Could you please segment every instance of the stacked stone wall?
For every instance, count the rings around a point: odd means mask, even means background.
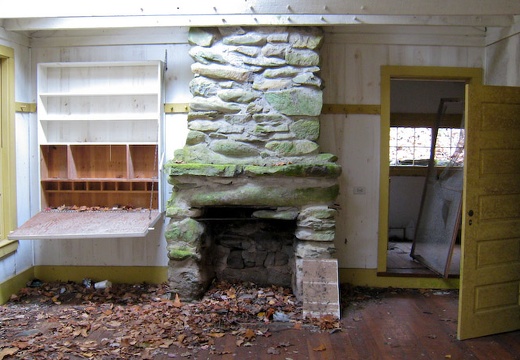
[[[191,68],[195,76],[190,83],[190,90],[193,96],[188,117],[189,133],[185,147],[176,153],[175,160],[180,163],[271,165],[282,163],[323,163],[330,159],[316,158],[320,148],[316,142],[319,136],[319,117],[322,106],[322,82],[319,76],[319,49],[324,36],[319,28],[268,27],[250,29],[246,28],[190,29],[189,40],[192,45],[189,53],[195,61]]]
[[[339,189],[338,180],[341,170],[333,154],[319,154],[319,117],[322,106],[322,82],[319,76],[320,48],[323,38],[322,29],[304,27],[263,27],[247,28],[218,28],[190,29],[189,36],[194,76],[189,88],[193,95],[188,116],[189,131],[186,143],[164,167],[174,190],[165,212],[171,219],[166,235],[169,263],[169,280],[171,287],[185,299],[200,297],[213,278],[291,285],[298,299],[303,297],[304,259],[331,259],[334,253],[335,217],[336,211],[329,206],[336,200]],[[239,229],[238,223],[216,223],[205,219],[205,212],[218,207],[228,208],[254,209],[252,217],[278,223],[264,226],[247,223]],[[272,230],[285,222],[286,229]],[[307,299],[310,304],[317,299]]]

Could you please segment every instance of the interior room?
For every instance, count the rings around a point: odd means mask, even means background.
[[[87,278],[125,284],[168,284],[186,299],[199,297],[218,276],[257,273],[254,281],[283,282],[303,304],[304,314],[340,315],[340,284],[380,288],[459,290],[458,340],[518,330],[520,267],[519,209],[520,109],[520,4],[516,0],[488,1],[310,1],[233,0],[218,3],[196,0],[187,3],[131,0],[123,5],[95,0],[84,3],[52,1],[0,4],[0,115],[2,172],[0,186],[0,303],[4,303],[33,280],[82,282]],[[217,233],[222,221],[235,231]],[[437,230],[444,232],[433,244],[428,241]],[[442,202],[430,204],[428,199],[437,199],[442,187]],[[266,241],[250,246],[260,236]]]

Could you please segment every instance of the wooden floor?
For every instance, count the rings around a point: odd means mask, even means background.
[[[412,242],[397,241],[399,242],[389,242],[387,254],[387,269],[386,274],[396,276],[417,276],[438,277],[439,275],[413,259],[410,256]],[[452,277],[460,277],[460,245],[455,245],[451,260],[449,276]]]
[[[462,341],[456,339],[458,293],[454,291],[434,291],[402,290],[393,293],[389,292],[380,299],[374,299],[353,303],[345,309],[341,322],[342,330],[335,332],[314,332],[307,329],[294,329],[288,325],[270,326],[270,337],[257,336],[250,347],[236,347],[236,337],[229,335],[215,340],[215,349],[190,352],[183,350],[156,358],[166,359],[174,357],[189,356],[194,359],[317,359],[433,359],[456,359],[499,360],[520,359],[520,331]]]

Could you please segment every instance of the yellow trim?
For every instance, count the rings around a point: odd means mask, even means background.
[[[31,103],[15,102],[15,110],[16,112],[25,113],[36,113],[36,103]]]
[[[4,257],[17,251],[18,247],[18,241],[6,240],[0,240],[0,260]]]
[[[164,112],[167,114],[181,113],[185,113],[189,112],[189,103],[165,103],[164,106]]]
[[[0,69],[1,94],[0,103],[0,118],[1,140],[0,138],[1,157],[0,161],[2,170],[0,182],[1,205],[0,208],[0,240],[5,239],[10,231],[16,227],[17,221],[16,216],[17,212],[16,207],[16,195],[15,142],[15,127],[14,122],[15,118],[14,105],[15,92],[14,87],[15,66],[14,61],[14,49],[0,45],[0,60],[1,64]]]
[[[0,305],[6,303],[10,298],[12,294],[18,293],[20,289],[26,286],[27,282],[31,281],[34,277],[33,268],[30,268],[26,270],[5,281],[0,284]]]
[[[323,104],[321,114],[363,114],[376,115],[380,114],[380,105],[368,104]]]
[[[94,281],[109,280],[114,283],[120,283],[135,284],[144,282],[154,284],[166,282],[168,278],[168,267],[141,266],[61,266],[42,265],[34,267],[34,277],[46,282],[57,281],[67,281],[80,282],[87,278],[94,280]]]
[[[384,287],[407,288],[424,288],[447,289],[455,289],[459,288],[459,279],[452,278],[446,279],[441,278],[409,277],[400,277],[378,276],[376,269],[357,269],[341,268],[339,271],[339,278],[341,283],[347,283],[356,286]]]
[[[438,115],[437,114],[423,113],[391,113],[391,126],[412,127],[431,127],[435,122]],[[462,114],[444,114],[440,127],[455,128],[459,128],[461,124],[462,120]]]
[[[450,80],[461,80],[471,84],[482,84],[483,72],[481,68],[438,67],[406,66],[381,66],[381,114],[380,145],[380,194],[379,215],[378,263],[377,272],[385,272],[387,265],[388,220],[389,200],[389,165],[388,161],[389,155],[390,103],[390,79],[397,79]],[[391,277],[381,277],[380,279],[374,280],[376,284],[380,281],[386,283],[390,283]]]

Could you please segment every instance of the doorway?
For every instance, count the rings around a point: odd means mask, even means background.
[[[457,236],[459,222],[453,217],[461,215],[456,213],[462,197],[462,177],[453,175],[461,175],[463,167],[464,113],[464,101],[465,81],[461,80],[391,78],[390,83],[390,91],[389,190],[389,217],[387,263],[387,273],[410,275],[433,276],[439,273],[444,274],[444,268],[449,260],[449,268],[446,272],[446,276],[460,276],[460,236]],[[442,197],[455,182],[458,189],[446,199]],[[423,228],[428,225],[428,234],[424,234]],[[456,233],[452,247],[452,233]],[[450,207],[458,207],[451,211]]]
[[[430,152],[435,153],[433,170],[437,178],[448,169],[452,170],[457,166],[462,174],[463,155],[458,157],[456,164],[452,161],[464,132],[464,103],[465,85],[480,76],[480,70],[436,67],[405,67],[383,66],[382,71],[381,142],[382,146],[381,163],[381,187],[380,228],[378,272],[380,275],[400,277],[442,277],[426,262],[428,266],[414,256],[414,241],[419,223],[429,171]],[[449,269],[446,273],[450,277],[458,278],[460,273],[460,236],[456,236],[453,248],[447,249],[450,255],[445,260]],[[440,115],[440,103],[450,98]],[[432,137],[437,139],[436,148],[432,149]],[[454,99],[460,99],[459,103],[450,101]],[[429,251],[432,256],[438,256]]]

